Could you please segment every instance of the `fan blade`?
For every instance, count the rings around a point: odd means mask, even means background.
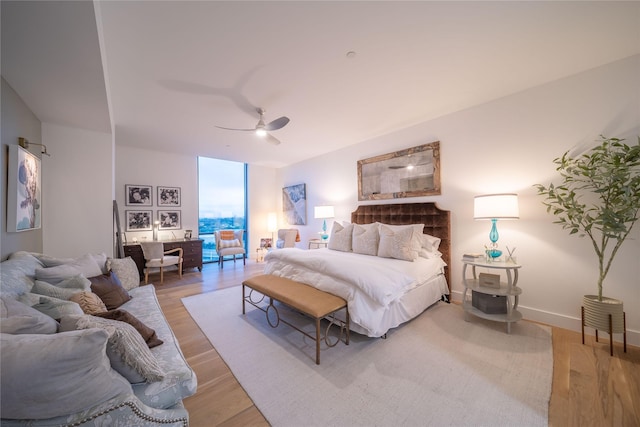
[[[288,117],[284,116],[281,117],[272,121],[266,125],[265,125],[264,129],[268,131],[272,131],[280,129],[287,125],[290,120]]]
[[[230,128],[218,126],[215,126],[215,127],[226,130],[239,131],[254,131],[257,129],[244,129]]]
[[[275,145],[279,145],[281,142],[276,138],[269,134],[268,133],[265,137],[267,141],[268,142]]]

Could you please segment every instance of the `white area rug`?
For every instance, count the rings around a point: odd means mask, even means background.
[[[275,330],[267,324],[264,313],[247,304],[247,315],[242,315],[242,287],[235,287],[182,299],[183,303],[265,417],[274,426],[547,426],[553,366],[551,328],[523,321],[513,324],[508,336],[504,324],[471,317],[471,322],[465,322],[462,307],[453,304],[437,303],[414,320],[391,331],[387,339],[369,338],[352,332],[350,346],[341,343],[332,348],[323,347],[320,366],[315,364],[315,343],[283,323]],[[307,322],[305,317],[292,313],[300,322]]]

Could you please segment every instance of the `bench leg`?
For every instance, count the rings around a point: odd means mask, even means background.
[[[242,288],[242,314],[245,315],[245,286],[243,283]]]
[[[320,318],[316,318],[315,320],[316,324],[316,364],[319,365],[320,363]]]

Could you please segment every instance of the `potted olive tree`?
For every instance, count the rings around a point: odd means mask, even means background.
[[[598,260],[599,274],[597,282],[597,295],[584,295],[583,300],[583,326],[588,326],[600,330],[609,331],[609,314],[612,314],[612,333],[624,333],[624,315],[621,301],[603,296],[603,283],[618,251],[639,218],[640,202],[640,136],[636,145],[626,145],[622,139],[601,137],[601,143],[578,157],[570,157],[567,151],[562,157],[553,159],[562,180],[558,185],[536,185],[539,195],[545,196],[544,204],[549,212],[557,218],[554,222],[560,225],[571,234],[589,238]]]

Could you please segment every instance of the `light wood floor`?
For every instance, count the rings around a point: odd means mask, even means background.
[[[553,427],[562,426],[640,426],[640,348],[629,346],[625,354],[621,344],[614,343],[614,357],[609,357],[608,336],[602,332],[599,344],[589,335],[585,346],[581,344],[581,335],[575,332],[553,327],[554,366],[552,391],[549,409],[549,425]],[[163,285],[156,285],[159,301],[187,359],[198,376],[198,392],[193,396],[185,399],[184,403],[190,415],[190,426],[265,426],[269,425],[183,306],[180,298],[240,285],[244,278],[262,272],[263,265],[247,259],[247,265],[243,267],[242,262],[227,261],[223,270],[215,264],[206,264],[202,272],[197,270],[184,274],[181,281],[175,273],[166,273]],[[159,277],[153,276],[150,281],[159,281]]]

